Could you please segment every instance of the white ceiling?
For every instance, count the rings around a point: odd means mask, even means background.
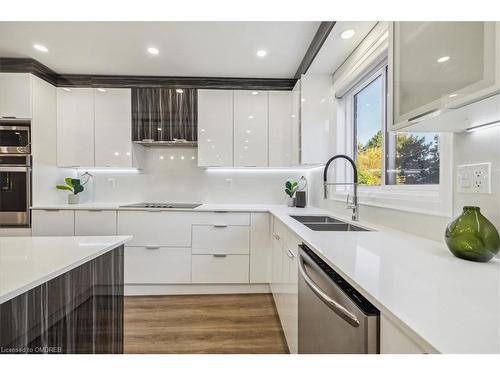
[[[376,24],[378,22],[362,21],[339,21],[334,26],[328,37],[307,72],[313,74],[333,74],[338,68],[354,50]],[[340,34],[344,31],[350,29],[354,29],[356,32],[354,36],[350,39],[345,40],[340,37]]]
[[[152,75],[171,76],[188,76],[292,78],[296,71],[319,25],[319,22],[0,22],[0,57],[32,57],[59,73],[76,74]],[[45,53],[32,49],[35,42],[46,46],[49,51]],[[157,56],[149,55],[146,50],[150,45],[158,48],[160,52]],[[263,58],[256,57],[256,50],[265,49],[269,53]]]

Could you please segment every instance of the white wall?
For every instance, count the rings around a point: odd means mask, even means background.
[[[306,171],[283,171],[272,169],[265,171],[230,171],[226,172],[216,171],[208,171],[197,167],[197,148],[144,148],[144,168],[138,173],[127,173],[91,172],[94,176],[93,182],[89,183],[81,197],[81,202],[138,202],[145,201],[223,203],[262,203],[281,204],[285,202],[284,183],[289,178],[299,179]],[[51,200],[58,199],[60,203],[65,203],[67,193],[53,189],[51,194],[45,198]],[[39,204],[44,203],[40,199]],[[68,169],[63,171],[72,172]]]

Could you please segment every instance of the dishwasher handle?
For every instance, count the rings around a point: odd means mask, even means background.
[[[359,327],[360,323],[356,316],[350,312],[343,306],[337,302],[322,290],[311,278],[307,273],[304,263],[304,259],[302,255],[301,255],[298,263],[300,272],[306,283],[317,296],[332,310],[352,326],[355,327]]]

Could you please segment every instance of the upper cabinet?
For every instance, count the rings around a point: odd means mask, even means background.
[[[233,90],[198,90],[198,166],[203,167],[233,167]]]
[[[30,74],[22,73],[0,73],[0,118],[11,118],[28,119],[32,118],[32,78]]]
[[[466,115],[463,122],[451,124],[442,114],[450,112],[487,97],[499,91],[500,87],[500,23],[490,22],[396,22],[391,25],[391,44],[389,60],[389,91],[393,98],[388,103],[393,105],[389,114],[392,118],[392,130],[460,131],[474,124],[467,123]],[[442,121],[431,121],[432,127],[426,122],[438,116]]]
[[[58,153],[57,158],[58,166],[63,167],[132,167],[131,118],[131,98],[130,89],[59,88],[57,88],[57,139]]]
[[[299,92],[284,91],[208,90],[198,90],[198,167],[286,167],[298,165],[299,153],[299,115],[298,106],[294,104],[294,100],[299,104]]]
[[[132,163],[131,111],[131,92],[127,89],[98,89],[94,92],[95,96],[94,104],[95,108],[95,165],[109,167],[130,167]]]
[[[268,92],[264,91],[234,91],[234,167],[268,167]]]
[[[90,88],[57,88],[57,160],[58,166],[63,167],[94,166],[94,89]]]
[[[198,101],[197,96],[197,89],[141,88],[134,88],[132,91],[132,117],[133,141],[140,142],[197,142],[197,105]]]
[[[332,79],[331,75],[323,74],[307,74],[301,76],[300,85],[300,165],[320,165],[325,163],[331,157],[330,150],[332,120],[333,97],[332,86]]]
[[[299,130],[298,125],[298,121],[295,121],[297,115],[294,111],[293,101],[294,97],[294,92],[290,91],[269,91],[269,167],[280,167],[293,166],[298,164],[298,136]]]

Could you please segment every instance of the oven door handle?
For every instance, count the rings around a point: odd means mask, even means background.
[[[336,301],[323,291],[311,278],[307,273],[303,256],[301,256],[298,263],[300,272],[306,283],[315,294],[332,310],[352,326],[355,327],[359,327],[360,323],[356,316],[350,312],[343,306]]]
[[[14,166],[16,167],[10,166],[11,167],[4,166],[0,166],[0,172],[29,172],[29,167],[23,166]]]

